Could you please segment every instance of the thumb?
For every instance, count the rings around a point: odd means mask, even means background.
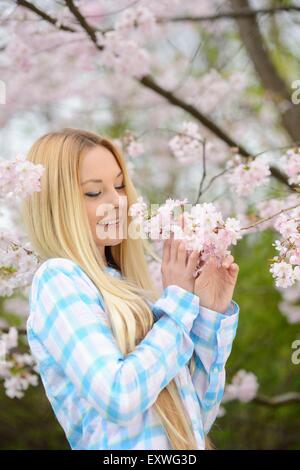
[[[192,250],[188,257],[187,266],[188,272],[189,270],[192,274],[194,272],[197,266],[199,259],[199,254],[197,250]]]

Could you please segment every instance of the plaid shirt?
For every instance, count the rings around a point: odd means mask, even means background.
[[[132,352],[125,356],[121,352],[112,332],[102,295],[84,271],[71,260],[63,258],[49,258],[38,268],[33,278],[29,295],[30,313],[27,323],[27,337],[31,351],[37,362],[37,366],[47,397],[72,449],[82,450],[119,449],[171,449],[170,441],[153,406],[159,393],[174,377],[186,410],[191,419],[197,443],[197,449],[204,449],[204,436],[210,429],[217,416],[224,389],[225,379],[225,364],[230,353],[238,324],[239,307],[233,300],[225,315],[199,306],[199,297],[177,285],[170,285],[165,288],[161,297],[151,305],[155,321],[152,328]],[[191,376],[187,363],[194,353],[196,364],[195,372]],[[112,267],[106,267],[109,275],[121,277],[121,273]]]

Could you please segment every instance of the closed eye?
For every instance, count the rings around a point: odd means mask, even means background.
[[[98,193],[87,193],[84,195],[91,197],[96,197],[101,194],[100,192]]]
[[[86,196],[91,197],[96,197],[100,195],[102,193],[100,192],[96,193],[85,193]],[[119,189],[117,190],[125,188],[126,185],[124,184],[119,187],[114,188],[117,189]]]

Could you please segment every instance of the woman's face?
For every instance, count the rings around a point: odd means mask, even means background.
[[[120,244],[125,235],[124,229],[127,221],[127,199],[122,170],[114,156],[107,148],[100,146],[96,146],[83,153],[80,168],[80,179],[84,202],[92,232],[96,243],[104,260],[105,260],[104,247]],[[114,222],[113,226],[104,224],[109,221]]]

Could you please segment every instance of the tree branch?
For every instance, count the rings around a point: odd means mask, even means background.
[[[259,394],[253,399],[253,403],[254,402],[261,405],[265,405],[269,406],[274,407],[280,406],[293,403],[300,403],[300,393],[296,392],[289,392],[284,394],[271,397],[269,397],[265,395]]]
[[[270,58],[258,26],[256,15],[253,15],[247,18],[237,18],[237,23],[242,41],[260,79],[262,84],[270,93],[271,98],[278,108],[283,126],[290,136],[295,141],[300,139],[299,120],[300,122],[300,107],[292,103],[291,98],[291,94],[284,81],[280,76]],[[251,10],[249,4],[248,0],[230,0],[232,7],[238,10],[241,8]],[[287,103],[289,108],[284,111],[280,112],[280,103]]]
[[[171,92],[158,85],[151,76],[145,74],[145,76],[136,80],[145,87],[153,91],[164,98],[170,103],[184,110],[192,116],[215,135],[231,147],[237,147],[241,155],[245,157],[249,156],[251,154],[245,148],[234,140],[214,122],[193,106],[187,103],[183,100],[177,97]],[[97,42],[96,31],[86,20],[82,15],[72,0],[65,0],[74,15],[78,20],[84,30],[85,30],[97,49],[102,50],[103,48]],[[54,25],[56,24],[56,20],[48,15],[48,14],[37,8],[26,0],[17,0],[18,4],[23,4],[21,5],[33,11],[44,19]],[[289,185],[287,177],[279,170],[275,167],[270,167],[271,174],[279,181],[292,189],[292,185]],[[69,32],[75,32],[73,30]]]
[[[259,15],[265,15],[263,14],[273,15],[284,12],[300,12],[300,7],[294,6],[276,6],[278,7],[255,9],[246,8],[236,9],[233,11],[222,12],[215,14],[211,15],[193,16],[182,16],[167,18],[159,18],[156,20],[160,23],[171,22],[199,22],[212,21],[210,22],[226,19],[248,18],[255,17]]]
[[[70,11],[78,21],[82,28],[86,32],[93,42],[93,43],[97,45],[97,40],[96,31],[86,20],[74,3],[73,0],[65,0],[65,2],[68,7]]]
[[[153,78],[148,75],[137,80],[141,83],[148,88],[151,89],[161,96],[165,98],[172,104],[186,111],[191,115],[215,135],[228,145],[231,147],[237,147],[241,155],[245,157],[249,156],[251,154],[243,146],[239,144],[235,141],[223,130],[211,120],[197,109],[193,106],[187,103],[180,98],[176,97],[172,92],[166,90],[154,82]],[[278,180],[292,189],[292,186],[288,182],[287,178],[277,168],[272,166],[270,169],[272,176]]]
[[[68,26],[64,25],[57,25],[57,19],[51,16],[30,2],[26,0],[16,0],[16,4],[29,10],[36,14],[43,19],[54,26],[58,29],[69,32],[76,32],[76,30]]]

